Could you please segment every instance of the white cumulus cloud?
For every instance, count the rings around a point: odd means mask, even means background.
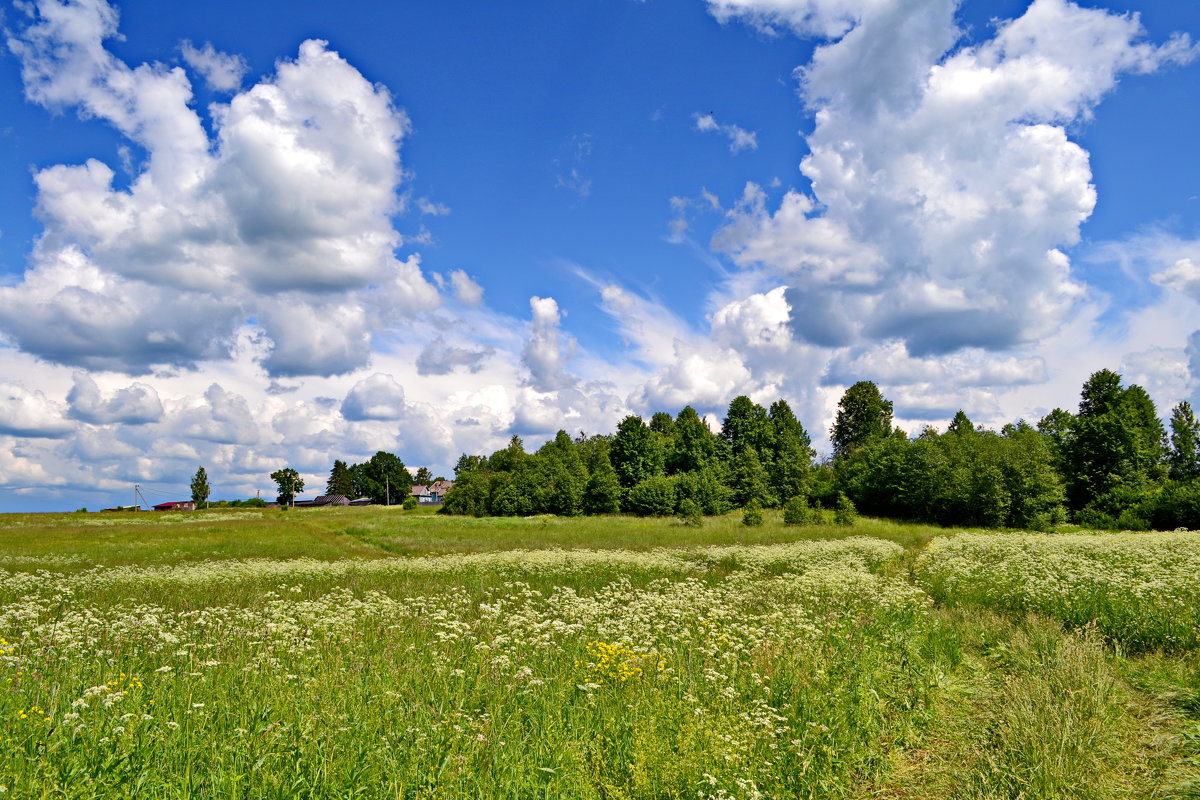
[[[255,319],[273,344],[263,365],[273,375],[332,374],[350,371],[368,362],[372,333],[403,316],[422,312],[440,302],[436,289],[423,277],[417,257],[400,262],[393,253],[401,240],[390,219],[400,207],[397,191],[403,172],[398,151],[410,124],[383,87],[371,83],[321,40],[305,41],[295,59],[278,61],[275,73],[211,109],[212,139],[192,106],[192,87],[183,69],[156,64],[128,65],[104,48],[104,41],[117,35],[117,11],[101,0],[68,4],[46,0],[27,7],[30,17],[8,42],[21,63],[27,99],[53,109],[65,108],[106,122],[147,151],[146,161],[127,188],[115,188],[113,168],[96,159],[44,168],[36,173],[38,214],[44,226],[23,281],[0,289],[0,326],[22,350],[61,363],[144,374],[156,365],[194,365],[197,361],[228,358],[239,327]],[[189,47],[183,50],[192,65],[222,60],[213,49]]]
[[[242,56],[224,53],[216,50],[211,42],[206,42],[202,48],[196,48],[190,40],[184,40],[179,44],[182,57],[187,64],[202,75],[210,87],[216,91],[231,92],[239,88],[248,68],[245,60]]]
[[[954,0],[851,2],[844,0],[711,0],[710,9],[720,19],[744,18],[756,26],[830,38],[799,73],[804,103],[816,118],[800,170],[811,183],[811,194],[793,190],[772,210],[759,186],[751,184],[713,243],[742,266],[764,268],[787,280],[795,335],[812,343],[837,347],[898,338],[917,357],[967,348],[1002,350],[1027,344],[1055,330],[1083,294],[1063,249],[1078,242],[1080,224],[1089,217],[1096,202],[1087,152],[1067,136],[1066,124],[1085,118],[1123,73],[1150,71],[1195,55],[1187,37],[1175,37],[1160,47],[1146,42],[1138,19],[1057,0],[1035,0],[1020,18],[999,24],[994,38],[960,48]]]

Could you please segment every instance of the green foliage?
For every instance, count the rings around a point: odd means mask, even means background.
[[[1048,527],[1053,519],[1060,517],[1063,491],[1047,438],[1026,425],[1007,426],[1003,437],[987,431],[978,431],[963,414],[954,429],[940,435],[929,428],[913,441],[893,436],[873,441],[837,462],[838,485],[860,509],[869,514],[927,520],[946,525]]]
[[[820,512],[810,506],[807,498],[802,495],[794,495],[783,506],[783,520],[786,525],[801,526],[819,524],[820,520]]]
[[[947,433],[958,435],[969,435],[977,432],[975,427],[963,410],[959,409],[948,426]]]
[[[805,494],[807,484],[812,468],[813,451],[811,447],[811,438],[794,415],[789,405],[784,400],[778,400],[770,406],[768,416],[774,428],[773,451],[768,468],[769,479],[772,492],[779,502],[786,502],[789,498]]]
[[[1170,432],[1169,476],[1173,481],[1190,481],[1200,476],[1200,422],[1196,418],[1189,402],[1183,400],[1173,408],[1170,423]]]
[[[610,462],[606,453],[599,457],[586,486],[583,501],[584,512],[588,514],[613,514],[620,512],[623,490],[617,475]]]
[[[506,447],[493,453],[487,460],[486,468],[494,472],[517,472],[523,467],[528,455],[524,449],[523,442],[519,436],[513,435]]]
[[[835,459],[847,456],[856,449],[874,441],[890,436],[892,429],[893,407],[891,402],[884,399],[875,384],[869,381],[860,381],[849,387],[840,399],[838,411],[831,432],[831,440]]]
[[[211,493],[211,489],[205,468],[200,466],[190,482],[191,496],[196,508],[200,508],[208,499]]]
[[[674,429],[675,423],[670,414],[666,412],[659,411],[653,414],[648,424],[650,430],[660,434],[668,439],[674,435]]]
[[[735,505],[743,506],[755,499],[762,505],[774,505],[776,501],[770,485],[768,472],[763,466],[755,449],[751,447],[744,447],[731,461],[729,473],[729,484],[732,491],[732,499]]]
[[[1200,538],[1191,533],[1069,534],[1042,535],[1005,532],[1001,534],[962,534],[938,539],[920,555],[914,570],[919,585],[942,603],[976,605],[1023,614],[1034,610],[1074,627],[1096,624],[1102,634],[1133,650],[1194,648],[1200,645],[1200,549]]]
[[[364,463],[355,465],[349,468],[353,481],[355,497],[369,497],[375,504],[400,503],[409,495],[411,488],[411,475],[397,455],[383,451],[379,451]]]
[[[404,510],[412,510],[418,507],[419,503],[416,497],[410,494],[403,502],[402,506]]]
[[[856,522],[858,518],[858,513],[852,501],[844,494],[840,494],[835,508],[834,519],[835,524],[841,526],[853,526]]]
[[[489,512],[489,500],[491,493],[490,473],[477,469],[456,471],[456,483],[447,493],[439,513],[478,517],[486,516]]]
[[[815,466],[808,477],[807,487],[807,494],[813,505],[819,508],[832,508],[836,504],[839,482],[839,477],[833,465],[829,463],[822,463]]]
[[[421,466],[417,471],[413,479],[415,484],[423,486],[427,486],[434,482],[434,477],[431,472],[427,467]]]
[[[469,455],[465,454],[461,454],[454,468],[456,480],[459,480],[461,475],[481,469],[486,468],[486,458],[479,455]]]
[[[762,526],[764,523],[764,513],[762,503],[756,498],[752,498],[745,506],[743,512],[742,525],[752,527]]]
[[[612,440],[609,452],[609,458],[622,486],[628,489],[650,478],[662,475],[664,470],[664,455],[661,444],[655,434],[645,424],[639,415],[629,415],[621,421]]]
[[[326,485],[326,494],[333,495],[340,495],[350,498],[356,497],[353,476],[347,463],[341,460],[335,460]]]
[[[295,494],[302,492],[304,488],[304,481],[295,469],[289,467],[285,467],[271,473],[270,477],[278,486],[277,503],[285,506],[293,502]]]
[[[678,496],[675,479],[660,475],[648,478],[630,489],[626,503],[629,510],[640,516],[670,516],[676,512]]]
[[[223,508],[266,508],[267,502],[261,498],[255,497],[256,498],[213,501],[208,503],[206,507],[214,509]]]
[[[722,437],[728,444],[734,457],[747,448],[752,448],[760,454],[769,454],[773,452],[775,440],[775,428],[766,410],[743,395],[737,397],[731,402],[722,426]]]
[[[679,412],[674,424],[671,448],[666,455],[666,469],[669,474],[687,473],[703,470],[716,464],[720,459],[722,449],[720,440],[691,406],[687,406]]]
[[[1063,456],[1068,500],[1072,508],[1079,510],[1121,486],[1140,493],[1150,482],[1161,478],[1165,452],[1163,445],[1165,434],[1152,401],[1143,389],[1135,385],[1122,390],[1120,375],[1109,370],[1102,370],[1089,377],[1082,390],[1078,415],[1073,420],[1070,437],[1063,442]]]
[[[690,498],[685,498],[680,501],[677,515],[682,524],[689,527],[700,527],[703,523],[702,510],[700,505],[694,500]]]
[[[726,513],[733,507],[730,500],[731,492],[722,478],[722,472],[719,465],[714,464],[706,468],[698,471],[680,473],[675,477],[680,498],[693,500],[699,505],[705,515],[714,516]]]

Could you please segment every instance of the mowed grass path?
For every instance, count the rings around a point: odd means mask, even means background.
[[[998,568],[995,553],[1009,539],[950,538],[955,531],[866,519],[853,528],[787,526],[770,514],[765,526],[747,529],[735,513],[690,529],[670,519],[461,519],[415,510],[357,508],[0,517],[0,782],[5,796],[32,797],[943,798],[1200,798],[1200,663],[1192,640],[1163,623],[1157,597],[1169,598],[1173,615],[1196,615],[1197,593],[1186,566],[1200,551],[1192,539],[1102,539],[1102,557],[1087,550],[1088,538],[1012,537],[1022,558]],[[1102,605],[1092,598],[1105,557],[1143,579],[1123,602],[1109,584]],[[1037,567],[1048,563],[1077,564],[1082,551],[1096,570],[1079,577]],[[1157,547],[1173,553],[1174,572],[1136,565]],[[1053,590],[1023,598],[1016,588],[1053,578]],[[1099,626],[1089,624],[1089,607],[1103,608]]]

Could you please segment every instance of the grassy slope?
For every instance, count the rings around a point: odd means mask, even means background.
[[[1065,633],[1057,624],[1038,616],[1015,618],[976,608],[938,609],[936,631],[925,645],[945,671],[931,705],[931,720],[921,733],[893,748],[888,769],[865,780],[853,796],[902,798],[1036,798],[1200,797],[1200,660],[1195,653],[1124,656],[1104,646],[1094,635]],[[702,528],[687,528],[670,519],[607,518],[599,519],[470,519],[441,517],[424,510],[355,508],[294,511],[224,510],[178,514],[15,515],[0,517],[0,566],[10,570],[49,569],[62,573],[97,565],[146,565],[251,557],[333,559],[547,548],[631,549],[767,543],[861,535],[878,536],[904,545],[910,558],[943,529],[865,519],[852,529],[823,526],[792,529],[770,514],[763,528],[745,528],[738,514],[707,520]],[[890,571],[903,574],[907,564],[899,563]]]
[[[192,512],[97,514],[0,515],[0,567],[42,559],[58,571],[69,570],[73,559],[82,565],[168,564],[201,559],[306,557],[324,559],[496,551],[518,549],[577,548],[645,550],[658,547],[691,547],[712,545],[777,543],[858,535],[879,536],[914,550],[945,531],[937,527],[863,518],[853,529],[832,526],[785,527],[778,512],[767,512],[766,525],[756,528],[742,526],[739,513],[707,519],[701,528],[688,528],[672,518],[604,517],[467,518],[442,516],[425,509],[365,507],[292,510],[219,510]]]

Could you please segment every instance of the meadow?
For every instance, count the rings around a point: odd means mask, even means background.
[[[143,514],[11,515],[0,517],[0,797],[272,798],[1200,798],[1200,533],[1042,534],[966,532],[862,518],[855,527],[787,526],[770,513],[763,527],[744,527],[736,513],[691,529],[667,518],[449,518],[418,510],[356,508]]]

